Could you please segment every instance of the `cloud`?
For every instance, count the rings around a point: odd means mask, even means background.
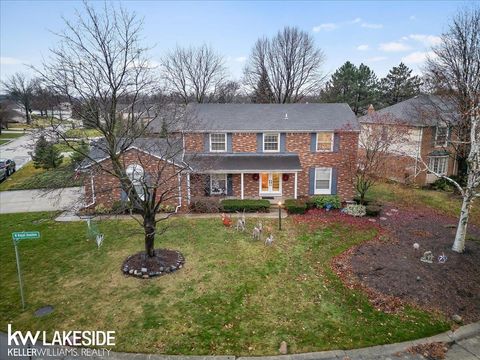
[[[357,46],[357,48],[356,49],[360,51],[365,51],[369,49],[369,45],[365,44]]]
[[[426,46],[433,46],[437,45],[441,43],[441,38],[438,36],[432,35],[416,34],[412,34],[408,36],[411,39],[419,42]]]
[[[387,57],[383,56],[375,56],[377,57],[372,57],[365,60],[368,62],[378,62],[383,61],[387,59]]]
[[[312,31],[314,32],[327,31],[331,31],[338,28],[339,26],[338,24],[330,23],[326,23],[313,27]]]
[[[411,15],[409,18],[409,20],[413,21],[417,20],[417,17],[415,15]]]
[[[381,51],[390,52],[399,52],[406,51],[410,50],[410,47],[407,45],[403,43],[399,42],[390,42],[388,43],[384,43],[380,44],[379,48]]]
[[[359,23],[363,20],[362,19],[358,17],[356,18],[352,21],[350,22],[353,24]]]
[[[246,56],[242,56],[234,58],[234,61],[239,62],[244,62],[248,59],[247,58]]]
[[[431,58],[435,56],[435,54],[431,51],[422,52],[420,51],[415,51],[417,52],[413,52],[406,56],[402,58],[402,62],[406,63],[407,64],[417,64],[425,62],[427,58]]]
[[[361,24],[361,27],[372,29],[379,29],[383,28],[383,24],[366,23],[365,22]]]
[[[25,61],[16,58],[10,57],[0,57],[0,64],[3,65],[17,65],[25,63]]]

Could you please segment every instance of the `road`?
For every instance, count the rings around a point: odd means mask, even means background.
[[[8,143],[0,146],[0,158],[4,158],[13,159],[17,166],[17,170],[24,166],[27,162],[31,160],[31,157],[29,153],[33,151],[34,147],[35,139],[32,134],[27,133],[26,135],[15,139]]]
[[[0,214],[45,211],[70,210],[78,210],[78,207],[83,204],[83,187],[74,187],[65,189],[51,190],[47,192],[42,190],[26,190],[6,191],[0,192]]]

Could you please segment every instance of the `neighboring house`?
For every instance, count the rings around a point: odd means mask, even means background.
[[[359,118],[362,133],[367,132],[370,126],[379,125],[385,126],[385,130],[400,126],[406,129],[403,139],[392,146],[392,152],[384,176],[393,180],[405,183],[415,183],[419,185],[425,185],[433,182],[439,178],[426,170],[426,164],[431,169],[440,174],[453,175],[457,174],[457,167],[455,151],[451,144],[452,138],[451,124],[455,121],[456,113],[451,103],[436,96],[430,95],[420,95],[377,111],[370,106],[368,114]]]
[[[183,129],[169,129],[169,133],[182,140],[182,154],[173,159],[148,150],[149,142],[159,140],[156,134],[149,140],[142,139],[142,143],[138,142],[127,151],[136,154],[124,162],[128,166],[139,166],[133,158],[143,151],[142,171],[147,171],[149,160],[154,164],[162,159],[171,161],[171,166],[186,166],[178,180],[178,196],[175,205],[187,206],[192,198],[208,196],[247,199],[268,199],[273,201],[323,194],[339,195],[342,201],[354,198],[354,173],[358,149],[359,123],[347,104],[195,104],[188,106],[188,111],[195,120]],[[86,187],[90,193],[108,182],[100,173],[87,180]],[[121,190],[102,198],[90,196],[91,203],[103,203],[107,205],[121,198]],[[159,134],[161,126],[160,122],[151,128]],[[90,167],[99,166],[91,163]]]

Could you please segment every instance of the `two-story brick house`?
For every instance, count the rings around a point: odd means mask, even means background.
[[[266,198],[276,201],[291,198],[320,194],[338,194],[342,200],[351,200],[355,194],[353,179],[358,147],[359,123],[348,105],[344,104],[191,104],[187,110],[196,120],[187,127],[174,129],[170,132],[182,139],[182,154],[176,165],[185,167],[178,179],[178,199],[173,202],[185,209],[193,197],[213,196],[246,199]],[[105,182],[100,174],[86,182],[87,192],[93,192],[94,188]],[[102,202],[107,206],[120,198],[120,192],[111,192],[112,199],[103,198]],[[143,149],[145,156],[152,156],[152,162],[162,161],[162,157]],[[141,141],[131,151],[142,151]],[[156,140],[154,134],[152,139],[143,142],[144,146]],[[143,159],[142,171],[148,161]]]
[[[401,127],[406,129],[400,143],[394,144],[391,148],[390,160],[383,175],[390,179],[405,183],[414,183],[422,186],[433,182],[439,178],[427,170],[427,167],[440,174],[453,175],[457,174],[457,166],[455,150],[451,143],[453,134],[451,127],[458,115],[452,103],[446,99],[431,95],[420,95],[377,111],[370,106],[368,114],[359,118],[362,132],[368,131],[369,126],[384,126],[387,131],[389,127]]]

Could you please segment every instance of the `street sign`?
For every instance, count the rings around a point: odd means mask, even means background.
[[[12,239],[16,242],[18,242],[22,240],[39,239],[40,237],[40,232],[38,231],[24,231],[22,232],[13,232],[12,235]]]
[[[17,267],[17,271],[19,280],[20,293],[21,297],[22,309],[25,309],[25,303],[22,277],[20,263],[20,259],[17,245],[20,241],[25,240],[40,239],[40,231],[24,231],[22,232],[12,232],[12,237],[15,251]]]

